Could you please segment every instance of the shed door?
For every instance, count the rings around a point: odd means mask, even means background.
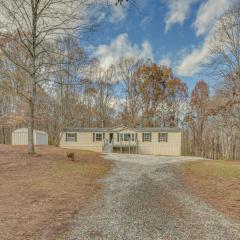
[[[36,145],[47,145],[48,144],[47,141],[47,135],[45,134],[40,133],[36,133]]]

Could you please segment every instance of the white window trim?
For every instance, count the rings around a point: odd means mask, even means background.
[[[168,133],[166,132],[161,132],[159,133],[158,134],[158,141],[161,142],[168,142]],[[164,134],[163,135],[163,136],[160,135]]]
[[[95,133],[95,141],[98,142],[102,142],[103,138],[103,133]],[[97,135],[101,135],[101,138],[98,138]]]
[[[151,142],[152,140],[152,134],[148,132],[144,132],[146,133],[143,133],[143,142]],[[149,137],[146,137],[147,136]]]
[[[131,134],[129,133],[125,133],[123,134],[124,138],[124,141],[128,141],[127,142],[131,140]],[[125,138],[126,135],[128,135],[128,140],[126,139]]]
[[[71,132],[66,132],[66,134],[65,138],[66,142],[77,142],[77,133]],[[68,135],[74,135],[70,137]]]

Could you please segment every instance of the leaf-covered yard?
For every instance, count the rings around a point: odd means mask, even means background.
[[[66,156],[67,150],[54,147],[38,147],[35,156],[29,157],[26,152],[26,147],[0,145],[0,226],[1,240],[11,240],[42,239],[46,240],[51,239],[60,231],[62,231],[74,214],[99,195],[103,186],[97,183],[97,179],[101,178],[110,168],[111,163],[102,159],[100,155],[95,153],[75,150],[76,162],[69,161]]]
[[[227,216],[234,218],[232,219],[240,220],[240,161],[226,161],[208,160],[210,161],[189,162],[184,164],[183,169],[184,173],[183,178],[187,185],[191,187],[191,189],[206,201],[218,210],[222,212]]]

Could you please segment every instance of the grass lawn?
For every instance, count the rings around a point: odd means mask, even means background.
[[[0,145],[0,239],[3,240],[45,240],[52,239],[63,230],[69,221],[77,211],[81,211],[88,202],[99,196],[103,187],[96,181],[100,178],[110,169],[111,163],[102,159],[100,155],[92,152],[74,150],[77,160],[73,162],[67,159],[66,154],[68,150],[55,147],[38,147],[36,156],[29,157],[26,152],[26,147],[20,146],[16,146]]]
[[[226,161],[222,161],[210,160],[208,161],[188,162],[183,165],[183,177],[184,181],[187,185],[193,189],[193,191],[218,210],[222,212],[227,216],[240,221],[240,162]]]

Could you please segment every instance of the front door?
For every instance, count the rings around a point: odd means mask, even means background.
[[[109,133],[109,142],[112,143],[113,139],[113,133]]]

